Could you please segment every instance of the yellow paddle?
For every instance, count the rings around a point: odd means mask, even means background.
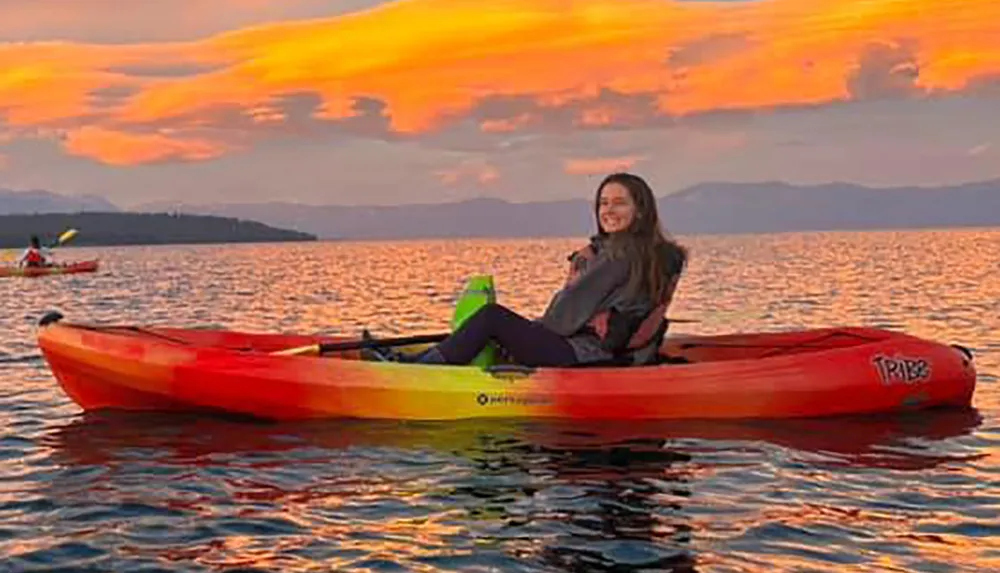
[[[54,248],[60,246],[64,244],[76,236],[80,232],[74,228],[70,228],[62,233],[52,245],[50,245],[50,248]]]

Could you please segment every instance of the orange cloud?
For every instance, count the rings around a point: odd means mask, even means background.
[[[435,174],[440,182],[447,185],[453,185],[466,182],[470,180],[475,181],[483,185],[492,183],[498,180],[500,176],[499,171],[492,165],[488,163],[480,161],[469,161],[461,164],[453,168],[440,170],[436,171]]]
[[[145,134],[138,134],[109,130],[98,127],[85,127],[68,133],[65,142],[65,147],[70,154],[97,159],[107,164],[123,166],[174,160],[201,161],[221,156],[228,148],[218,143],[196,138],[181,139],[157,133]]]
[[[523,126],[528,124],[533,117],[527,113],[522,113],[510,118],[492,119],[481,122],[480,128],[483,132],[490,133],[501,133],[512,132]]]
[[[99,46],[50,42],[34,44],[0,44],[0,118],[14,126],[33,126],[57,124],[61,122],[97,122],[107,119],[106,111],[98,108],[101,92],[110,90],[139,91],[156,84],[143,76],[117,70],[132,67],[163,66],[165,62],[194,65],[219,65],[227,61],[223,55],[192,44],[137,45],[129,46]],[[186,78],[176,78],[179,83]]]
[[[623,171],[632,169],[638,161],[645,159],[645,157],[631,156],[626,157],[608,158],[579,158],[567,159],[564,163],[564,172],[571,175],[589,175],[604,174],[616,171]]]
[[[60,43],[0,45],[0,119],[16,126],[69,124],[108,133],[128,132],[129,127],[210,125],[236,113],[263,131],[286,120],[276,103],[291,94],[316,93],[322,102],[314,112],[314,121],[346,121],[358,117],[357,98],[379,100],[391,131],[415,136],[468,116],[489,101],[517,100],[532,105],[474,120],[485,133],[544,127],[546,114],[571,114],[564,124],[581,128],[640,124],[658,115],[684,115],[723,109],[751,109],[790,105],[816,105],[859,98],[916,97],[965,89],[984,77],[1000,73],[1000,4],[991,0],[952,2],[873,0],[772,0],[765,2],[682,2],[662,0],[407,0],[348,15],[240,29],[188,43],[103,46]],[[127,154],[115,145],[88,146],[91,156],[112,163],[146,157],[204,157],[207,143],[190,143],[203,152],[179,152],[175,138],[143,138],[143,153]],[[136,72],[165,64],[212,66],[211,71],[161,75]],[[161,154],[149,151],[156,141],[166,146]],[[122,92],[116,97],[101,98],[109,90]]]
[[[110,83],[110,79],[97,72],[89,70],[86,62],[72,63],[59,61],[59,53],[65,50],[57,50],[54,58],[46,58],[44,54],[35,55],[36,50],[0,50],[0,115],[10,126],[24,126],[37,125],[70,118],[77,118],[88,114],[87,93]]]

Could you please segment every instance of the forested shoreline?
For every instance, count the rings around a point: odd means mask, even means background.
[[[70,227],[81,231],[73,239],[73,244],[77,246],[210,243],[316,241],[316,235],[297,231],[277,228],[255,221],[216,216],[163,213],[58,213],[23,215],[0,215],[0,248],[25,247],[31,235],[38,235],[47,245]]]

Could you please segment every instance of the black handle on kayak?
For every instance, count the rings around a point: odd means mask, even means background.
[[[485,371],[493,376],[502,378],[509,377],[521,377],[533,375],[537,369],[534,367],[517,364],[494,364],[484,368]]]

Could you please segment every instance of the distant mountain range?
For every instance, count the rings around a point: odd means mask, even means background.
[[[705,183],[662,197],[657,202],[669,231],[678,234],[764,233],[801,231],[1000,226],[1000,179],[951,186],[872,188],[844,183],[804,186],[775,182],[749,183]],[[451,203],[390,206],[360,206],[316,205],[286,202],[205,204],[151,203],[134,207],[131,211],[217,215],[258,221],[272,226],[315,234],[322,238],[359,239],[393,239],[447,237],[521,237],[582,236],[592,232],[592,207],[588,199],[513,204],[499,199],[483,198]],[[0,193],[0,214],[10,208],[5,195]],[[81,202],[80,197],[66,199]]]
[[[801,187],[779,182],[747,183],[703,183],[658,199],[661,216],[672,234],[766,233],[804,231],[1000,226],[1000,179],[952,186],[873,188],[843,183]],[[583,236],[593,231],[593,210],[590,200],[517,203],[485,198],[445,204],[420,204],[386,207],[319,205],[289,203],[184,205],[159,203],[141,206],[142,210],[175,210],[179,212],[223,215],[258,220],[271,225],[313,233],[323,238],[368,239],[393,239],[431,237],[510,237]]]
[[[0,188],[0,215],[15,214],[35,214],[84,211],[93,212],[111,212],[120,211],[120,208],[104,198],[93,195],[67,196],[42,190],[20,191],[14,191]]]
[[[315,241],[316,237],[310,234],[271,227],[256,221],[245,221],[217,216],[155,213],[102,212],[56,213],[21,215],[0,215],[0,248],[25,247],[30,236],[37,235],[46,245],[67,229],[75,228],[81,231],[72,241],[72,246],[97,245],[137,245]]]

